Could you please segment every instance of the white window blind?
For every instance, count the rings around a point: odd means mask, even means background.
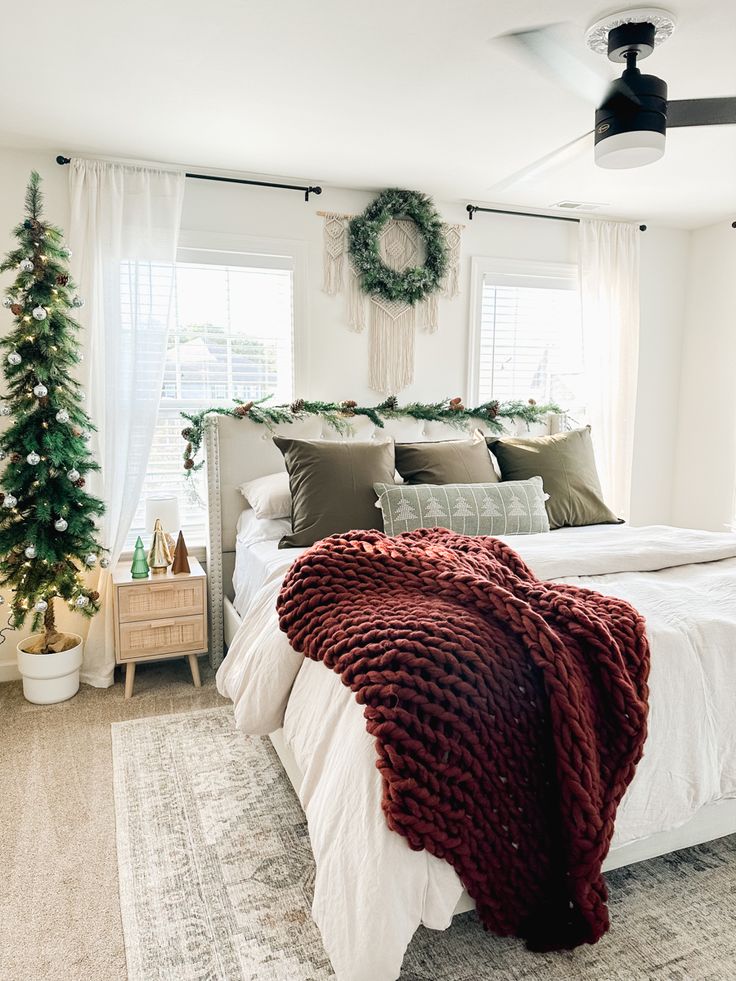
[[[198,260],[177,262],[173,325],[170,332],[158,419],[141,498],[126,544],[132,548],[138,534],[144,534],[146,496],[174,493],[178,494],[182,527],[189,546],[203,545],[205,538],[205,480],[202,472],[187,480],[182,467],[184,442],[180,431],[187,425],[180,412],[195,411],[215,406],[232,406],[235,399],[245,401],[273,395],[275,403],[293,398],[293,322],[294,262],[291,257],[262,255],[220,256],[188,252]]]
[[[575,280],[569,277],[503,275],[499,272],[483,272],[481,286],[479,339],[476,349],[479,402],[495,399],[501,401],[534,399],[538,402],[555,401],[577,418],[584,414],[583,349],[579,297]]]

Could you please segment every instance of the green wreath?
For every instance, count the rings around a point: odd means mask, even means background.
[[[361,215],[351,220],[349,227],[349,252],[355,267],[361,276],[361,286],[364,292],[391,301],[402,301],[413,305],[438,289],[447,267],[447,249],[443,232],[443,223],[430,198],[419,192],[397,189],[388,189],[380,193]],[[380,234],[388,220],[399,217],[409,218],[416,224],[425,241],[426,258],[423,266],[408,268],[401,272],[390,269],[380,257]]]

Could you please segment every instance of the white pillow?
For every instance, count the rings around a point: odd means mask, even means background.
[[[239,517],[236,530],[238,544],[249,547],[257,543],[267,541],[278,541],[286,534],[291,533],[291,522],[289,518],[266,519],[259,518],[253,509],[246,509]]]
[[[291,496],[288,474],[284,471],[264,476],[244,483],[239,486],[240,491],[259,519],[276,519],[291,516]]]

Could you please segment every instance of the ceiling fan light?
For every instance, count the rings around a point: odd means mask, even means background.
[[[641,130],[614,134],[595,143],[595,163],[602,168],[611,169],[626,169],[640,167],[653,163],[662,158],[665,150],[665,134],[649,130]]]

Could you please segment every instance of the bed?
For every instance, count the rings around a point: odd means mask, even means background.
[[[275,542],[260,542],[249,557],[238,557],[248,570],[249,586],[235,610],[232,578],[236,563],[236,525],[244,504],[236,488],[242,481],[277,470],[283,465],[267,431],[248,422],[215,417],[208,421],[206,436],[209,513],[208,569],[210,580],[214,663],[219,666],[225,642],[230,654],[218,673],[218,688],[234,701],[236,723],[246,733],[269,734],[307,815],[317,869],[313,912],[338,977],[347,981],[390,981],[398,976],[404,951],[417,925],[446,930],[455,914],[473,907],[452,867],[424,852],[414,852],[386,826],[380,807],[381,786],[372,739],[365,730],[361,709],[336,675],[294,653],[278,628],[274,605],[283,577],[300,550],[278,550]],[[646,617],[652,653],[650,733],[642,762],[620,808],[613,842],[604,868],[615,868],[736,832],[736,729],[732,721],[736,692],[736,536],[658,528],[637,529],[626,526],[597,526],[508,539],[538,576],[582,585],[630,600]],[[408,420],[395,424],[391,434],[402,440],[449,438],[458,431]],[[317,418],[288,428],[288,434],[308,438],[335,438]],[[372,426],[361,419],[354,438],[370,439],[375,435]]]

